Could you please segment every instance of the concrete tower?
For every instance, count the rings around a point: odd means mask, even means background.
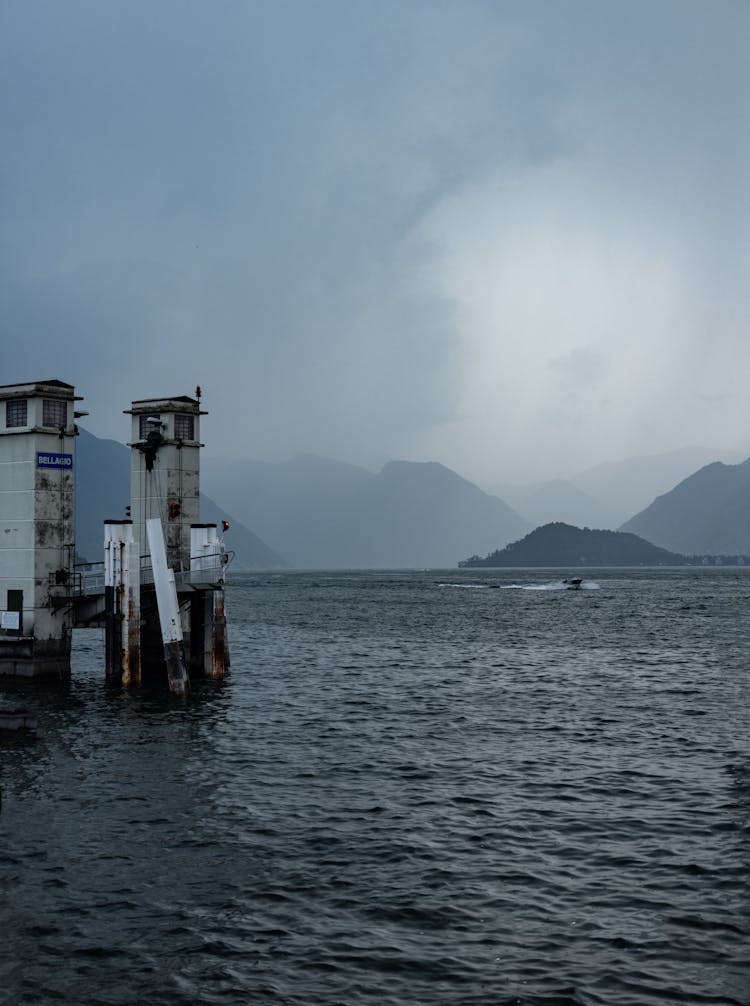
[[[75,387],[57,380],[0,386],[0,579],[0,674],[34,677],[39,675],[68,674],[73,615],[65,599],[69,595],[74,563],[74,516],[75,418],[86,413],[75,413]]]
[[[190,527],[199,522],[200,416],[206,413],[201,411],[199,398],[177,397],[133,401],[131,409],[125,411],[132,416],[131,455],[131,516],[142,556],[149,553],[145,524],[146,518],[161,517],[164,530],[168,565],[176,571],[190,570]]]

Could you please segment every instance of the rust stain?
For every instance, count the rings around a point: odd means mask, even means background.
[[[134,595],[132,590],[127,590],[127,604],[128,632],[124,647],[123,664],[123,681],[127,686],[140,685],[141,679],[140,650],[140,612],[135,603]]]
[[[213,591],[213,609],[211,651],[209,677],[219,680],[225,676],[225,655],[226,651],[225,640],[226,635],[225,628],[224,599],[223,591]]]

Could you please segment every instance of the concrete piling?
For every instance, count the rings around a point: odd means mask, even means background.
[[[228,664],[226,649],[226,634],[223,591],[219,585],[223,580],[227,556],[223,541],[218,537],[216,524],[192,524],[191,529],[191,546],[190,569],[191,584],[198,588],[203,587],[200,593],[193,601],[194,613],[191,619],[191,635],[197,634],[192,643],[193,660],[206,677],[216,680],[223,678]]]
[[[132,520],[106,520],[105,525],[105,567],[104,578],[106,641],[105,649],[106,657],[105,675],[108,681],[125,685],[139,685],[141,679],[140,612],[140,566],[138,545],[134,538]]]

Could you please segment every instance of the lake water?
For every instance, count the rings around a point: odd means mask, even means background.
[[[750,569],[591,571],[589,590],[556,590],[559,573],[540,571],[237,574],[227,588],[233,667],[224,683],[197,686],[186,702],[155,692],[130,694],[104,686],[102,634],[78,632],[72,684],[22,694],[41,721],[38,742],[0,741],[0,1004],[170,1005],[175,1004],[475,1004],[648,1006],[750,1004]]]

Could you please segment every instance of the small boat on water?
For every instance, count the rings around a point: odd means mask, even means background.
[[[563,579],[563,583],[567,589],[573,589],[577,590],[581,588],[583,581],[583,579],[579,577],[572,577]]]

